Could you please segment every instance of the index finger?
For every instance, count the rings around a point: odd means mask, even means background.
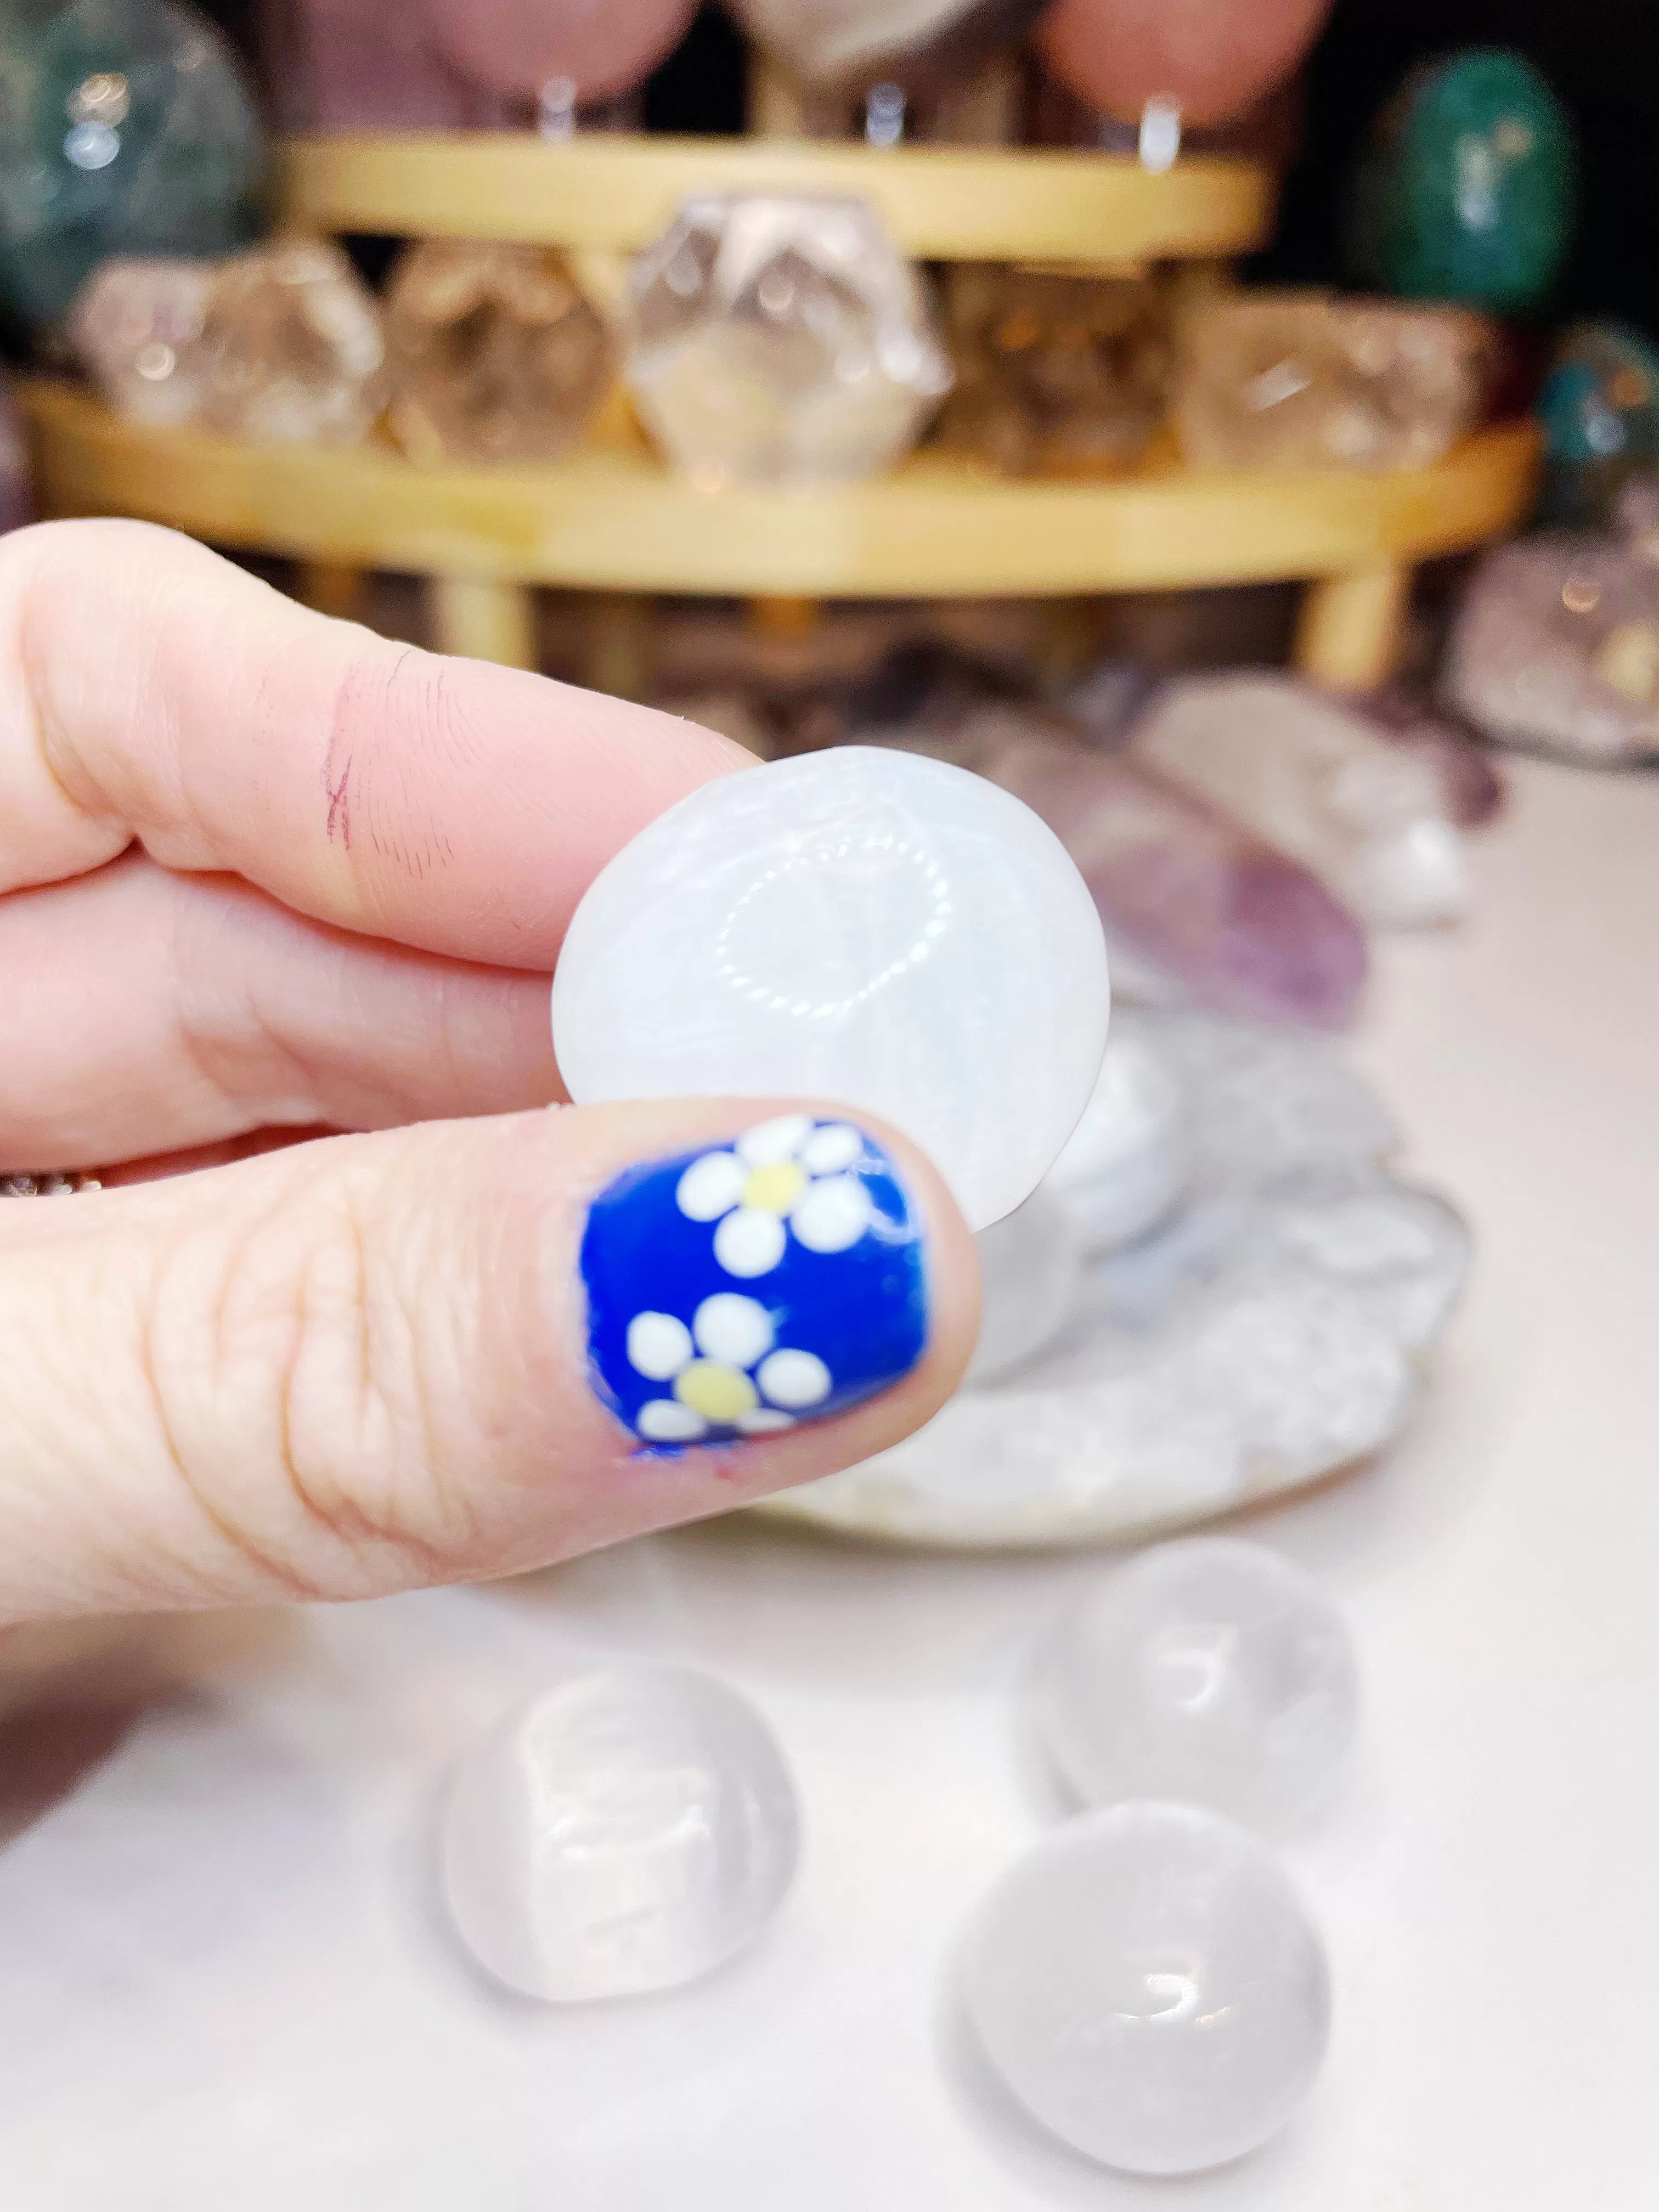
[[[42,525],[0,540],[0,893],[88,872],[138,841],[158,862],[181,871],[234,872],[304,915],[429,951],[497,966],[550,969],[574,907],[600,866],[647,822],[702,782],[750,762],[743,750],[707,730],[649,709],[485,663],[445,659],[308,611],[186,538],[143,523],[88,521]]]

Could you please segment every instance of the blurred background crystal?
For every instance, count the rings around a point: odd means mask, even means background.
[[[1659,352],[1636,331],[1614,321],[1576,324],[1563,335],[1537,404],[1546,437],[1545,475],[1537,517],[1542,522],[1564,528],[1605,527],[1613,520],[1620,492],[1631,477],[1659,463]]]
[[[1462,606],[1447,648],[1441,683],[1447,700],[1492,739],[1603,765],[1659,757],[1659,540],[1638,530],[1629,536],[1540,533],[1496,550],[1483,558]]]
[[[1032,1677],[1030,1704],[1038,1736],[1060,1776],[1083,1802],[1103,1805],[1135,1797],[1176,1798],[1206,1805],[1264,1832],[1289,1828],[1328,1802],[1346,1763],[1358,1723],[1358,1674],[1351,1638],[1340,1614],[1312,1577],[1266,1547],[1234,1539],[1202,1537],[1157,1547],[1093,1583],[1044,1640]]]
[[[216,426],[258,442],[282,444],[346,444],[363,438],[384,407],[386,351],[379,305],[340,248],[322,241],[296,240],[272,244],[220,264],[214,273],[203,344],[208,416]]]
[[[672,1988],[704,1976],[759,1938],[789,1890],[799,1852],[799,1819],[792,1780],[771,1730],[746,1699],[710,1676],[679,1667],[619,1662],[562,1680],[531,1700],[467,1755],[454,1779],[441,1830],[443,1881],[454,1924],[469,1950],[497,1978],[529,1995],[558,2002],[602,1999]]]
[[[191,422],[204,411],[207,403],[207,366],[204,343],[214,276],[213,264],[193,260],[117,257],[100,263],[74,298],[66,329],[70,345],[112,408],[132,420],[161,428]]]
[[[1214,124],[1240,115],[1291,76],[1329,11],[1331,0],[1057,0],[1042,16],[1035,43],[1045,65],[1059,80],[1102,117],[1139,119],[1150,102],[1166,102],[1187,124]]]
[[[289,132],[343,131],[369,129],[506,128],[513,119],[509,102],[468,79],[438,51],[429,8],[387,8],[382,0],[258,0],[258,40],[264,79],[276,124]]]
[[[544,464],[559,459],[578,439],[610,386],[615,359],[607,325],[578,287],[562,254],[540,247],[427,240],[406,251],[393,274],[386,304],[386,341],[394,392],[390,425],[405,452],[416,461]]]
[[[1266,1845],[1230,1821],[1194,1806],[1144,1802],[1121,1805],[1070,1821],[1029,1852],[991,1893],[969,1936],[962,1978],[967,2013],[987,2057],[1012,2093],[1039,2124],[1087,2156],[1129,2173],[1170,2175],[1203,2172],[1257,2148],[1291,2118],[1319,2075],[1329,2033],[1329,1976],[1323,1946],[1291,1880]]]
[[[1132,755],[1219,807],[1318,874],[1354,911],[1376,926],[1408,927],[1453,921],[1466,912],[1470,898],[1465,844],[1448,811],[1444,785],[1434,767],[1382,739],[1343,706],[1273,671],[1192,676],[1165,686],[1135,729]]]
[[[899,1542],[955,1548],[1088,1543],[1162,1530],[1316,1479],[1374,1453],[1397,1434],[1418,1402],[1433,1348],[1460,1295],[1469,1255],[1469,1231],[1447,1202],[1386,1172],[1395,1135],[1386,1109],[1359,1078],[1308,1036],[1189,1012],[1138,1010],[1132,1024],[1189,1103],[1191,1175],[1182,1201],[1139,1239],[1091,1260],[1070,1321],[1056,1339],[1000,1381],[963,1389],[921,1431],[874,1459],[767,1502],[766,1512]]]
[[[1185,320],[1174,418],[1186,456],[1194,465],[1221,469],[1348,467],[1379,471],[1419,467],[1436,459],[1475,424],[1482,408],[1490,331],[1481,317],[1454,308],[1416,307],[1372,300],[1350,301],[1323,294],[1249,292],[1223,296],[1196,307]]]
[[[1063,1331],[1074,1310],[1081,1286],[1083,1259],[1079,1236],[1065,1203],[1041,1186],[1015,1211],[978,1233],[975,1240],[981,1271],[980,1334],[967,1376],[970,1383],[989,1382],[1023,1364]]]
[[[696,0],[427,0],[424,10],[440,57],[470,85],[517,106],[550,136],[570,130],[579,109],[629,93],[681,40],[696,10]]]
[[[877,88],[901,95],[896,121],[902,116],[902,95],[929,92],[970,73],[1020,36],[1042,13],[1046,0],[727,0],[735,18],[768,55],[803,84],[834,92],[864,94]]]
[[[1173,361],[1170,319],[1165,290],[1150,281],[1102,278],[969,263],[948,270],[944,295],[957,382],[933,433],[933,442],[1012,473],[1110,474],[1130,468],[1144,456],[1165,418]]]
[[[1089,1255],[1097,1255],[1133,1242],[1169,1215],[1188,1188],[1194,1168],[1192,1117],[1185,1087],[1173,1061],[1157,1046],[1156,1033],[1136,1010],[1120,1010],[1115,1018],[1095,1091],[1073,1135],[1046,1178],[1042,1188],[1061,1199]]]
[[[0,13],[0,301],[36,333],[52,330],[94,266],[110,254],[210,256],[232,251],[255,238],[263,226],[266,155],[253,96],[228,42],[205,18],[174,0],[71,0],[68,6],[23,0]]]
[[[951,383],[951,371],[921,278],[893,246],[874,214],[862,201],[707,195],[688,201],[671,229],[638,259],[632,281],[633,334],[628,377],[642,417],[671,459],[696,482],[810,484],[867,477],[888,466],[907,449]]]

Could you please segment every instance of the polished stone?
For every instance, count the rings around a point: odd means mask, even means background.
[[[1150,103],[1168,103],[1187,125],[1212,125],[1239,116],[1292,74],[1330,9],[1329,0],[1184,0],[1173,7],[1168,0],[1059,0],[1045,14],[1036,43],[1046,67],[1089,107],[1103,116],[1139,120]]]
[[[1448,811],[1443,782],[1432,767],[1386,741],[1336,701],[1285,675],[1255,671],[1186,678],[1164,687],[1135,729],[1132,756],[1183,785],[1318,874],[1352,910],[1378,927],[1413,927],[1459,920],[1468,909],[1470,893],[1465,842]]]
[[[621,1662],[566,1678],[533,1698],[469,1753],[456,1774],[443,1820],[443,1887],[459,1935],[483,1966],[516,1990],[556,2002],[612,1998],[672,1988],[702,1978],[759,1939],[787,1893],[798,1860],[799,1821],[793,1787],[775,1736],[753,1706],[717,1680],[687,1668]]]
[[[1486,47],[1419,64],[1382,112],[1355,179],[1349,218],[1348,261],[1358,282],[1413,298],[1449,300],[1509,314],[1536,305],[1547,295],[1566,262],[1573,238],[1577,192],[1572,125],[1544,76],[1517,52]]]
[[[1085,1815],[1049,1835],[1006,1875],[984,1905],[970,1937],[963,1976],[967,2012],[988,2061],[1032,2118],[1066,2142],[1102,2164],[1137,2174],[1172,2175],[1204,2172],[1256,2149],[1291,2118],[1319,2075],[1329,2033],[1329,1974],[1322,1943],[1289,1876],[1264,1844],[1232,1823],[1191,1805],[1137,1802]]]
[[[639,258],[633,278],[633,338],[627,370],[641,418],[673,463],[697,483],[714,486],[736,482],[806,485],[865,477],[885,469],[908,448],[952,378],[921,280],[895,249],[872,210],[860,201],[710,195],[687,201],[671,229]]]
[[[1291,1827],[1327,1805],[1345,1768],[1358,1723],[1358,1674],[1351,1637],[1337,1609],[1310,1576],[1265,1546],[1212,1536],[1159,1546],[1100,1578],[1066,1613],[1043,1644],[1030,1689],[1036,1733],[1062,1778],[1085,1803],[1104,1804],[1137,1797],[1175,1798],[1207,1805],[1264,1832]]]
[[[1075,1310],[1081,1286],[1083,1257],[1079,1233],[1063,1201],[1041,1186],[1013,1212],[979,1233],[976,1240],[981,1277],[981,1332],[967,1376],[970,1384],[993,1382],[1022,1366],[1060,1335]]]
[[[1194,1164],[1192,1115],[1184,1085],[1171,1059],[1158,1048],[1156,1028],[1132,1013],[1121,1013],[1114,1022],[1093,1095],[1073,1134],[1042,1186],[1061,1201],[1087,1253],[1099,1254],[1133,1242],[1169,1216],[1189,1188]]]
[[[1322,293],[1245,292],[1222,297],[1195,310],[1187,319],[1174,420],[1188,461],[1215,469],[1309,469],[1332,466],[1379,471],[1421,466],[1435,460],[1474,425],[1481,411],[1491,331],[1482,319],[1462,309],[1340,300]]]
[[[545,464],[561,458],[579,438],[611,383],[616,361],[607,325],[580,289],[562,254],[545,248],[428,240],[409,249],[396,267],[386,301],[386,342],[394,392],[389,424],[404,449],[416,461]]]
[[[215,271],[203,344],[207,416],[216,425],[256,442],[276,444],[347,444],[362,440],[380,414],[386,400],[385,344],[380,307],[341,250],[327,242],[280,241],[224,263]]]
[[[0,301],[37,331],[56,325],[91,270],[108,255],[216,255],[232,251],[257,235],[264,219],[265,152],[254,102],[239,64],[219,31],[191,8],[158,0],[76,0],[58,8],[32,0],[0,15]]]
[[[65,332],[77,358],[112,408],[134,421],[161,428],[193,421],[205,410],[208,392],[205,332],[215,268],[204,261],[115,257],[100,264],[75,297]]]
[[[1613,321],[1577,324],[1564,335],[1537,404],[1546,435],[1545,471],[1537,519],[1555,527],[1604,527],[1613,521],[1621,489],[1637,473],[1659,464],[1659,354],[1638,332]]]
[[[649,826],[605,868],[581,902],[566,939],[553,989],[554,1040],[563,1079],[577,1103],[644,1097],[787,1097],[838,1103],[889,1120],[930,1153],[975,1230],[1002,1218],[1030,1194],[1074,1128],[1098,1074],[1110,998],[1099,922],[1085,888],[1050,830],[1000,789],[961,770],[899,751],[845,746],[747,770],[704,787]]]
[[[1010,473],[1112,474],[1133,466],[1143,457],[1165,417],[1173,370],[1173,346],[1166,291],[1154,282],[1081,276],[985,264],[966,264],[950,270],[946,286],[947,324],[957,373],[957,386],[935,428],[932,441]]]
[[[696,9],[693,0],[426,0],[425,15],[438,53],[465,82],[489,94],[539,107],[544,129],[565,129],[577,107],[623,94],[642,82],[680,41]]]

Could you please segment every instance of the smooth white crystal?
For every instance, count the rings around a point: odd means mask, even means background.
[[[798,1812],[790,1778],[772,1732],[744,1698],[706,1674],[666,1665],[623,1664],[568,1677],[532,1699],[477,1747],[459,1768],[446,1812],[442,1842],[443,1881],[457,1929],[488,1971],[520,1991],[558,2002],[603,1998],[670,1988],[703,1976],[758,1937],[789,1889],[798,1856]]]
[[[1041,1650],[1031,1687],[1037,1733],[1064,1778],[1085,1802],[1109,1803],[1137,1797],[1175,1797],[1206,1804],[1260,1829],[1283,1829],[1328,1798],[1352,1747],[1358,1717],[1358,1678],[1351,1638],[1340,1613],[1311,1577],[1266,1547],[1232,1539],[1196,1538],[1160,1546],[1098,1581],[1057,1625]]]
[[[1103,1252],[1136,1239],[1171,1212],[1192,1179],[1194,1139],[1186,1090],[1175,1066],[1144,1024],[1120,1018],[1107,1044],[1096,1087],[1081,1121],[1046,1178],[1044,1188],[1062,1199],[1089,1253]]]
[[[1288,677],[1252,670],[1234,674],[1185,678],[1160,691],[1135,732],[1132,750],[1138,757],[1226,811],[1319,876],[1363,918],[1382,927],[1409,927],[1456,920],[1468,909],[1470,893],[1465,841],[1447,812],[1443,785],[1432,766],[1389,743],[1339,704]]]
[[[1024,1364],[1059,1335],[1075,1309],[1081,1284],[1083,1256],[1078,1234],[1062,1200],[1041,1186],[1014,1212],[979,1233],[976,1239],[981,1273],[981,1331],[968,1375],[971,1382],[988,1382]]]
[[[1110,993],[1099,918],[1080,876],[1054,834],[1019,802],[969,772],[896,750],[841,747],[739,772],[703,787],[650,825],[606,866],[586,893],[568,933],[552,991],[554,1045],[570,1096],[578,1102],[684,1096],[824,1098],[890,1120],[932,1156],[975,1230],[999,1220],[1027,1198],[1063,1147],[1092,1093],[1105,1042]]]
[[[1067,2143],[1106,2165],[1135,2173],[1171,2175],[1206,2170],[1255,2149],[1287,2121],[1317,2076],[1329,2032],[1329,1978],[1323,1948],[1288,1876],[1266,1846],[1235,1824],[1196,1807],[1141,1801],[1083,1816],[1049,1836],[1007,1875],[984,1905],[964,1962],[964,1994],[969,2016],[991,2063],[1030,2114]]]

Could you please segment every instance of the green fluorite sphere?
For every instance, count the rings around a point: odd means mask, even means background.
[[[265,148],[253,100],[229,47],[213,25],[173,0],[77,0],[55,7],[42,0],[0,0],[0,301],[33,330],[56,324],[89,270],[111,253],[220,254],[247,244],[263,228]]]
[[[1349,241],[1350,264],[1358,280],[1406,296],[1458,301],[1501,313],[1534,305],[1548,290],[1565,261],[1571,240],[1576,194],[1576,166],[1571,125],[1547,82],[1523,57],[1504,50],[1474,50],[1413,70],[1380,117],[1356,182]]]

